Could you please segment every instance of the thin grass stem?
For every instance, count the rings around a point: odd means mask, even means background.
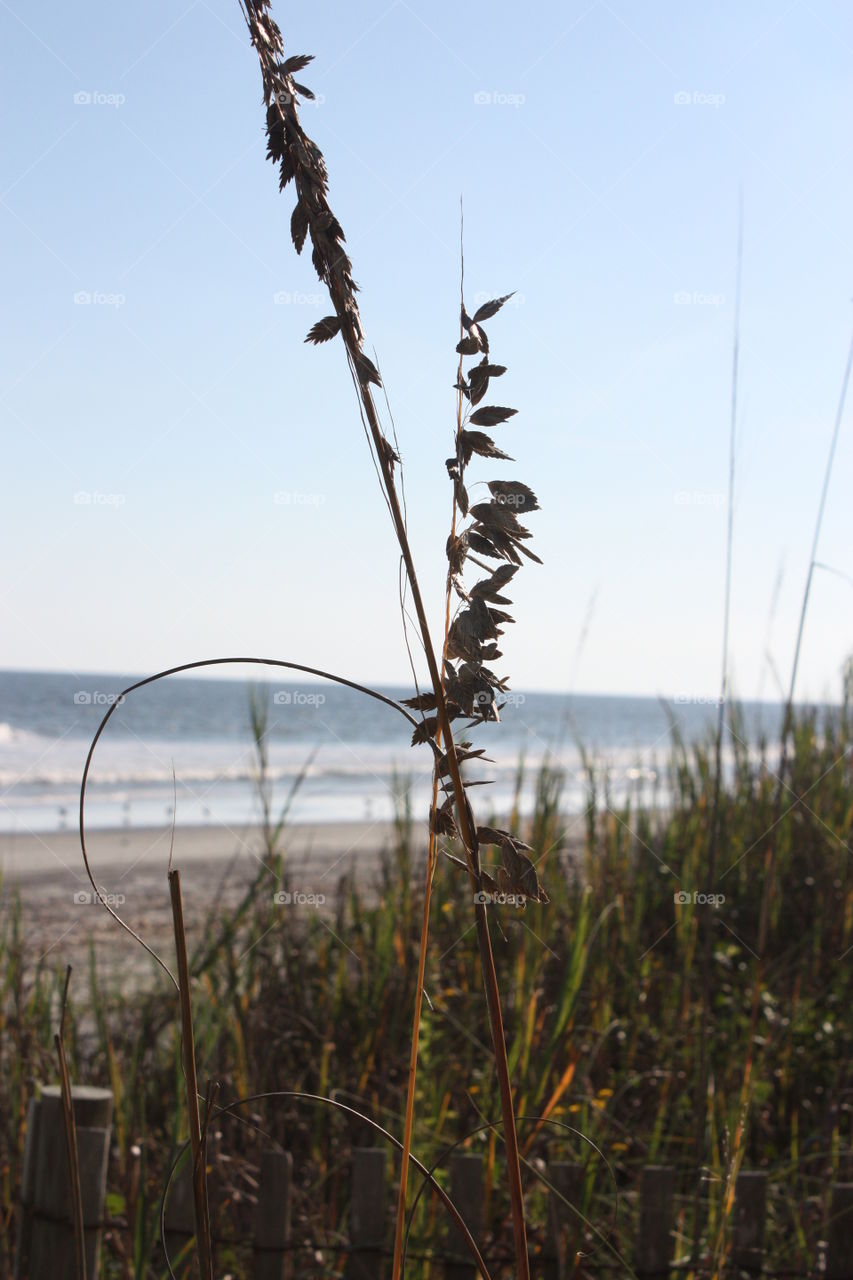
[[[72,968],[67,966],[61,1009],[60,1026],[54,1038],[60,1074],[61,1095],[68,1161],[71,1208],[75,1247],[75,1266],[78,1280],[86,1280],[85,1238],[76,1128],[73,1109],[73,1100],[64,1044],[64,1027],[68,993]]]
[[[202,1138],[199,1109],[188,961],[179,869],[172,869],[168,875],[176,944],[182,1036],[182,1063],[186,1089],[187,1114],[193,1163],[192,1177],[196,1232],[196,1244],[202,1280],[213,1280],[213,1261],[206,1174],[205,1143]],[[205,1138],[207,1129],[207,1117],[205,1123]]]
[[[719,839],[722,775],[722,748],[728,692],[730,617],[733,555],[733,527],[741,310],[743,258],[743,196],[741,191],[739,200],[735,306],[731,385],[725,579],[720,690],[714,745],[714,776],[706,870],[705,901],[700,908],[699,920],[703,935],[702,960],[702,998],[696,1096],[696,1176],[692,1249],[692,1263],[697,1263],[702,1227],[701,1194],[704,1178],[705,1138],[709,1075],[708,1052],[708,1026],[711,996],[711,951],[714,922],[711,901],[715,888],[717,852]]]

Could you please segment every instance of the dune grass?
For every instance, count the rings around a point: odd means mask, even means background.
[[[674,738],[669,766],[672,797],[665,811],[610,806],[606,776],[589,774],[586,814],[564,817],[560,765],[545,760],[538,773],[534,814],[512,824],[544,857],[551,904],[496,909],[491,919],[523,1159],[574,1158],[586,1164],[585,1209],[591,1221],[622,1252],[630,1251],[634,1189],[642,1164],[664,1162],[679,1168],[677,1255],[691,1253],[696,1125],[694,1088],[702,1018],[702,953],[696,906],[674,896],[701,890],[715,780],[713,740],[690,750]],[[750,965],[760,924],[762,871],[775,798],[774,755],[766,743],[749,752],[732,713],[735,755],[719,794],[720,891],[726,899],[714,909],[706,1128],[707,1162],[699,1262],[725,1252],[729,1222],[725,1191],[742,1122],[737,1162],[773,1170],[767,1239],[773,1266],[794,1267],[813,1257],[830,1181],[849,1174],[853,1043],[843,1015],[853,996],[847,953],[853,942],[853,874],[848,851],[853,805],[847,706],[836,715],[799,714],[794,725],[785,807],[773,834],[778,891],[771,900],[760,1015],[750,1043]],[[370,894],[343,878],[331,919],[307,910],[283,923],[263,871],[228,919],[212,919],[190,962],[196,979],[195,1028],[199,1078],[219,1081],[221,1102],[279,1087],[338,1096],[399,1132],[405,1104],[412,985],[417,972],[421,918],[423,838],[401,791],[395,835]],[[115,1149],[110,1168],[104,1275],[159,1276],[156,1218],[164,1174],[185,1134],[179,1038],[171,995],[152,967],[151,991],[131,1004],[117,998],[92,957],[87,991],[73,984],[64,1021],[66,1050],[73,1079],[112,1086],[116,1096]],[[448,1145],[501,1116],[487,1018],[478,984],[469,905],[457,892],[457,873],[444,859],[435,877],[415,1114],[415,1147],[427,1165]],[[297,1166],[297,1235],[317,1244],[311,1274],[335,1274],[348,1194],[347,1148],[366,1139],[357,1120],[295,1104],[269,1107],[215,1126],[208,1141],[219,1156],[228,1196],[213,1227],[217,1236],[249,1236],[262,1129],[287,1143]],[[1,934],[0,1071],[6,1084],[0,1151],[5,1239],[13,1239],[27,1099],[54,1072],[52,1046],[64,975],[31,954],[13,894],[5,893]],[[511,1258],[502,1149],[495,1130],[485,1128],[468,1145],[485,1154],[489,1194],[486,1257]],[[426,1195],[416,1209],[412,1250],[421,1258],[435,1247],[445,1219]],[[525,1172],[532,1248],[541,1245],[545,1201],[530,1170]],[[557,1127],[522,1117],[543,1117],[575,1128],[599,1147],[627,1198],[614,1228],[613,1187],[604,1161],[589,1144]],[[287,829],[269,825],[268,861],[287,885]],[[219,1244],[219,1270],[245,1275],[241,1246]],[[752,1063],[746,1113],[740,1114],[744,1063]],[[440,1274],[417,1260],[406,1274]]]

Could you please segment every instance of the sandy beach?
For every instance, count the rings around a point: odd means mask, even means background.
[[[84,869],[78,832],[0,834],[1,909],[5,915],[16,890],[20,897],[23,929],[46,964],[59,967],[71,962],[80,977],[87,964],[90,940],[94,945],[99,971],[120,978],[125,970],[138,974],[153,965],[142,948],[124,933],[96,900]],[[164,828],[93,831],[86,836],[92,870],[97,886],[127,923],[171,961],[173,945],[167,873],[172,831]],[[185,916],[191,941],[199,936],[205,920],[214,912],[225,915],[237,904],[263,864],[261,832],[256,828],[207,827],[177,827],[174,837],[173,865],[180,869]],[[331,906],[341,877],[353,871],[366,890],[374,883],[382,849],[390,847],[391,826],[383,823],[330,823],[289,827],[284,842],[295,892]],[[277,887],[271,873],[268,892],[272,894]],[[299,910],[298,901],[281,909]]]

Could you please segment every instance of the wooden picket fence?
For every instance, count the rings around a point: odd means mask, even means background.
[[[22,1177],[21,1204],[14,1270],[14,1280],[76,1280],[75,1252],[71,1218],[67,1147],[60,1087],[43,1087],[40,1097],[29,1100]],[[97,1278],[101,1228],[103,1222],[114,1097],[109,1090],[74,1085],[72,1091],[82,1198],[87,1280]]]
[[[548,1198],[548,1225],[543,1247],[531,1266],[535,1280],[571,1280],[583,1276],[605,1277],[627,1275],[663,1280],[687,1270],[687,1263],[673,1261],[677,1171],[668,1165],[642,1168],[635,1203],[633,1248],[627,1249],[627,1268],[600,1244],[593,1258],[576,1259],[581,1243],[580,1207],[584,1180],[584,1166],[566,1161],[549,1164],[545,1174],[555,1190]],[[15,1280],[74,1280],[67,1169],[58,1090],[43,1090],[41,1099],[30,1106],[21,1211]],[[736,1181],[726,1275],[819,1277],[823,1280],[853,1280],[853,1182],[838,1182],[831,1187],[823,1241],[806,1271],[765,1271],[765,1240],[769,1179],[765,1171],[742,1171]],[[389,1181],[386,1148],[352,1148],[347,1241],[325,1246],[328,1257],[346,1255],[345,1280],[379,1280],[390,1273],[390,1226],[394,1191]],[[252,1239],[241,1242],[251,1246],[253,1280],[300,1280],[305,1273],[305,1242],[293,1238],[293,1160],[287,1151],[269,1149],[262,1152]],[[107,1090],[74,1088],[86,1232],[88,1280],[97,1280],[100,1234],[103,1224],[112,1099]],[[476,1241],[483,1238],[485,1201],[482,1156],[459,1152],[450,1159],[450,1193]],[[186,1159],[173,1180],[166,1208],[167,1249],[174,1264],[194,1235],[193,1195]],[[456,1226],[451,1222],[430,1255],[447,1280],[476,1280],[477,1270]],[[506,1257],[493,1261],[484,1253],[493,1275],[504,1277],[511,1271]],[[211,1194],[215,1213],[218,1180],[214,1158]],[[409,1276],[418,1275],[419,1263],[415,1259],[406,1267]],[[625,1253],[624,1231],[619,1248]]]
[[[577,1277],[633,1274],[646,1280],[663,1280],[689,1268],[673,1261],[676,1170],[670,1166],[647,1166],[641,1169],[636,1237],[628,1271],[602,1246],[594,1259],[577,1260],[582,1228],[579,1210],[583,1188],[584,1166],[569,1162],[556,1162],[548,1165],[546,1175],[555,1192],[549,1195],[548,1226],[541,1255],[531,1262],[535,1280],[573,1280]],[[389,1209],[394,1190],[387,1183],[387,1151],[383,1148],[353,1148],[352,1155],[346,1280],[379,1280],[390,1272]],[[301,1272],[295,1267],[292,1233],[292,1159],[289,1153],[269,1150],[262,1157],[254,1244],[255,1256],[254,1280],[294,1280]],[[732,1219],[732,1240],[727,1269],[729,1275],[771,1276],[764,1268],[766,1214],[769,1176],[765,1171],[743,1171],[737,1176]],[[837,1183],[832,1187],[825,1248],[810,1270],[798,1274],[830,1280],[853,1280],[853,1183]],[[481,1241],[484,1222],[483,1158],[480,1154],[456,1153],[450,1158],[450,1194],[475,1239]],[[448,1280],[477,1280],[478,1272],[457,1228],[451,1223],[439,1250],[430,1254]],[[177,1198],[185,1237],[193,1233],[192,1188],[186,1175]],[[494,1275],[507,1275],[508,1258],[490,1268]],[[409,1264],[408,1275],[417,1274],[417,1264]]]

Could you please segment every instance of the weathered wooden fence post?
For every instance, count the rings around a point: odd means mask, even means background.
[[[352,1161],[350,1212],[350,1251],[346,1272],[347,1280],[377,1280],[383,1274],[383,1261],[382,1248],[384,1243],[387,1211],[386,1198],[386,1154],[383,1148],[352,1148]]]
[[[291,1237],[291,1194],[293,1161],[290,1152],[267,1150],[262,1153],[255,1230],[254,1280],[288,1280],[293,1271],[288,1251]]]
[[[762,1270],[764,1258],[764,1241],[766,1217],[767,1175],[764,1171],[743,1171],[738,1174],[735,1186],[733,1217],[732,1261],[735,1266],[756,1274]]]
[[[579,1212],[583,1187],[583,1164],[567,1162],[555,1162],[547,1167],[547,1177],[558,1194],[549,1193],[549,1221],[544,1252],[544,1280],[565,1280],[573,1275],[575,1270],[575,1258],[582,1236],[579,1216],[560,1199],[560,1195]],[[566,1232],[567,1242],[564,1259],[561,1255],[561,1244],[564,1228]]]
[[[18,1228],[14,1269],[15,1280],[22,1280],[29,1275],[29,1258],[35,1193],[38,1132],[41,1110],[38,1098],[32,1097],[28,1103],[27,1119],[23,1160],[21,1196],[21,1211]]]
[[[669,1166],[646,1166],[642,1171],[640,1194],[640,1214],[635,1267],[637,1274],[646,1277],[665,1277],[669,1274],[672,1252],[673,1199],[675,1180],[675,1170]]]
[[[30,1100],[24,1158],[21,1219],[16,1252],[15,1280],[75,1280],[74,1237],[70,1206],[70,1179],[60,1086],[45,1086],[39,1098]],[[85,1236],[87,1280],[97,1280],[101,1229],[103,1219],[113,1102],[110,1090],[78,1085],[72,1087],[72,1103],[76,1129]]]
[[[835,1183],[832,1189],[828,1229],[828,1245],[826,1263],[825,1280],[853,1280],[853,1183]]]
[[[450,1158],[450,1195],[475,1240],[482,1236],[484,1213],[484,1196],[482,1158],[481,1154],[456,1152]],[[446,1249],[448,1259],[445,1269],[446,1280],[474,1280],[479,1274],[456,1224],[451,1223],[448,1230]]]

